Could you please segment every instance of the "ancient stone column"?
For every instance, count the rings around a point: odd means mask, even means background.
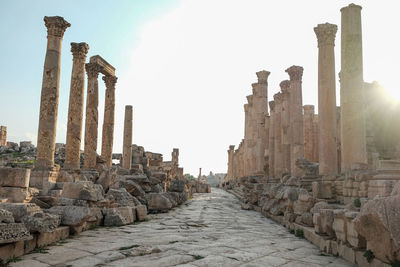
[[[282,111],[281,115],[282,133],[282,149],[283,171],[285,173],[290,173],[290,153],[291,135],[290,128],[291,130],[290,123],[290,94],[289,90],[290,86],[290,80],[285,80],[280,83],[281,92],[282,96]]]
[[[98,124],[98,75],[102,68],[101,66],[95,63],[87,63],[85,66],[88,79],[87,88],[86,111],[85,127],[84,154],[84,168],[89,169],[95,168],[96,164],[97,154]]]
[[[275,115],[274,116],[274,138],[275,136],[274,143],[274,172],[275,178],[279,179],[280,180],[282,178],[284,162],[283,163],[282,138],[282,125],[281,121],[282,105],[282,93],[278,93],[274,95],[274,101],[275,105],[274,110]]]
[[[175,165],[179,166],[179,148],[173,148],[173,151],[171,155],[171,160]]]
[[[314,28],[318,41],[319,54],[318,57],[318,91],[319,143],[319,175],[334,175],[338,173],[337,165],[337,152],[336,119],[336,93],[335,70],[334,43],[337,30],[337,26],[329,23],[321,24]]]
[[[39,123],[37,145],[37,153],[36,157],[35,168],[40,169],[48,169],[54,167],[54,157],[56,137],[56,126],[57,122],[58,106],[60,79],[60,73],[61,53],[62,39],[66,28],[70,27],[70,24],[61,17],[56,16],[54,17],[44,17],[45,26],[47,27],[47,49],[45,59],[42,84]]]
[[[303,120],[304,148],[304,158],[305,158],[310,161],[313,162],[314,146],[314,138],[313,140],[314,134],[313,128],[314,112],[314,106],[312,105],[305,105],[303,106],[304,112]]]
[[[250,156],[250,149],[248,143],[249,143],[250,135],[250,127],[251,127],[250,123],[250,119],[249,104],[244,104],[245,118],[244,141],[244,155],[243,170],[245,174],[247,174],[249,169],[248,164]]]
[[[361,6],[352,4],[341,9],[341,64],[340,81],[341,89],[340,93],[341,97],[341,139],[342,171],[350,170],[352,163],[367,163],[365,124],[363,82],[363,68],[362,45],[361,16]]]
[[[314,114],[313,123],[313,151],[312,162],[319,162],[319,118],[318,114]]]
[[[103,76],[103,79],[106,85],[105,100],[105,105],[103,126],[102,135],[102,142],[101,155],[106,161],[106,166],[111,167],[112,163],[113,138],[114,133],[114,129],[115,97],[115,85],[118,78],[114,76],[110,76],[106,75],[108,76]]]
[[[234,145],[230,145],[229,147],[228,154],[228,169],[227,174],[228,180],[230,180],[234,178],[233,175],[234,165],[233,167],[234,161]]]
[[[82,133],[84,102],[85,76],[85,65],[86,57],[89,47],[87,43],[71,43],[71,51],[73,55],[73,63],[71,79],[69,102],[66,147],[64,168],[69,169],[80,169],[80,152]]]
[[[132,124],[133,118],[133,113],[132,106],[128,105],[126,106],[125,107],[125,113],[124,128],[123,145],[122,164],[122,168],[129,170],[131,169],[132,153],[132,138],[133,122]]]
[[[274,180],[275,178],[275,125],[274,127],[275,121],[275,102],[273,101],[269,101],[270,111],[270,115],[269,136],[269,180]]]
[[[296,162],[299,158],[303,158],[304,152],[303,122],[302,105],[302,82],[303,68],[299,66],[292,66],[286,70],[290,77],[290,116],[291,138],[291,174],[298,177],[302,175],[302,170],[296,166]]]

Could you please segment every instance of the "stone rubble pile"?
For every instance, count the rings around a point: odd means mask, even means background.
[[[329,23],[321,24],[314,28],[318,43],[318,114],[314,114],[314,106],[302,104],[302,83],[303,67],[293,66],[285,70],[291,79],[280,82],[281,92],[274,95],[274,100],[267,103],[269,71],[256,72],[259,82],[252,84],[254,94],[247,96],[248,103],[244,105],[245,115],[245,133],[244,138],[237,149],[231,144],[228,151],[228,170],[224,182],[224,188],[242,200],[242,209],[254,209],[282,224],[297,234],[303,236],[317,246],[324,252],[340,256],[352,263],[362,266],[397,266],[400,260],[400,148],[398,107],[388,111],[389,100],[382,95],[382,88],[375,82],[370,84],[363,81],[361,7],[353,3],[341,9],[342,21],[341,36],[340,107],[336,107],[336,94],[334,50],[337,26]]]

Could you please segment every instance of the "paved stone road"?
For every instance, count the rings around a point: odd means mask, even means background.
[[[24,261],[16,262],[13,266],[97,266],[243,266],[350,266],[345,260],[331,256],[325,256],[312,244],[289,233],[287,229],[264,217],[258,212],[241,210],[239,201],[232,195],[221,190],[213,188],[213,194],[196,194],[194,198],[175,210],[165,214],[151,215],[149,221],[123,227],[103,228],[84,232],[78,237],[68,239],[60,244],[49,247],[48,253],[36,253],[23,256]]]

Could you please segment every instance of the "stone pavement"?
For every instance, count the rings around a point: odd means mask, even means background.
[[[259,212],[241,210],[239,201],[232,195],[222,190],[213,188],[211,194],[195,194],[193,198],[186,203],[168,213],[149,216],[149,221],[122,227],[104,227],[84,232],[76,237],[65,240],[56,245],[48,247],[48,250],[23,256],[23,260],[10,265],[31,267],[42,266],[351,266],[342,259],[320,253],[319,249],[307,241],[296,237],[289,233],[287,229],[264,217]]]

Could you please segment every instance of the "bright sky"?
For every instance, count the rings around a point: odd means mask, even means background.
[[[269,101],[279,89],[279,82],[289,77],[283,70],[292,65],[304,66],[303,85],[303,104],[317,104],[317,42],[313,28],[320,23],[330,22],[339,26],[336,42],[336,72],[340,72],[340,8],[352,2],[343,0],[285,0],[277,1],[255,0],[160,0],[144,1],[138,0],[114,1],[2,0],[0,12],[1,59],[0,72],[0,124],[8,126],[8,141],[32,140],[36,144],[42,76],[46,44],[46,30],[42,17],[57,15],[62,16],[72,25],[64,35],[62,54],[60,98],[57,131],[57,142],[65,143],[72,56],[70,50],[70,42],[87,42],[90,47],[88,57],[99,54],[116,67],[117,83],[114,152],[122,152],[124,105],[132,105],[134,110],[134,143],[144,146],[146,150],[164,154],[164,159],[169,161],[172,148],[180,147],[180,163],[190,174],[197,175],[199,166],[203,168],[203,173],[214,172],[226,172],[228,146],[232,144],[238,145],[243,136],[245,96],[251,94],[251,83],[256,82],[255,72],[264,69],[271,72],[269,79]],[[399,2],[394,0],[355,1],[362,6],[364,69],[364,78],[366,82],[378,81],[396,96],[400,95],[397,76],[400,41],[396,26],[400,25]],[[104,83],[99,79],[100,89],[99,112],[99,144],[101,144],[101,131],[104,108]]]

